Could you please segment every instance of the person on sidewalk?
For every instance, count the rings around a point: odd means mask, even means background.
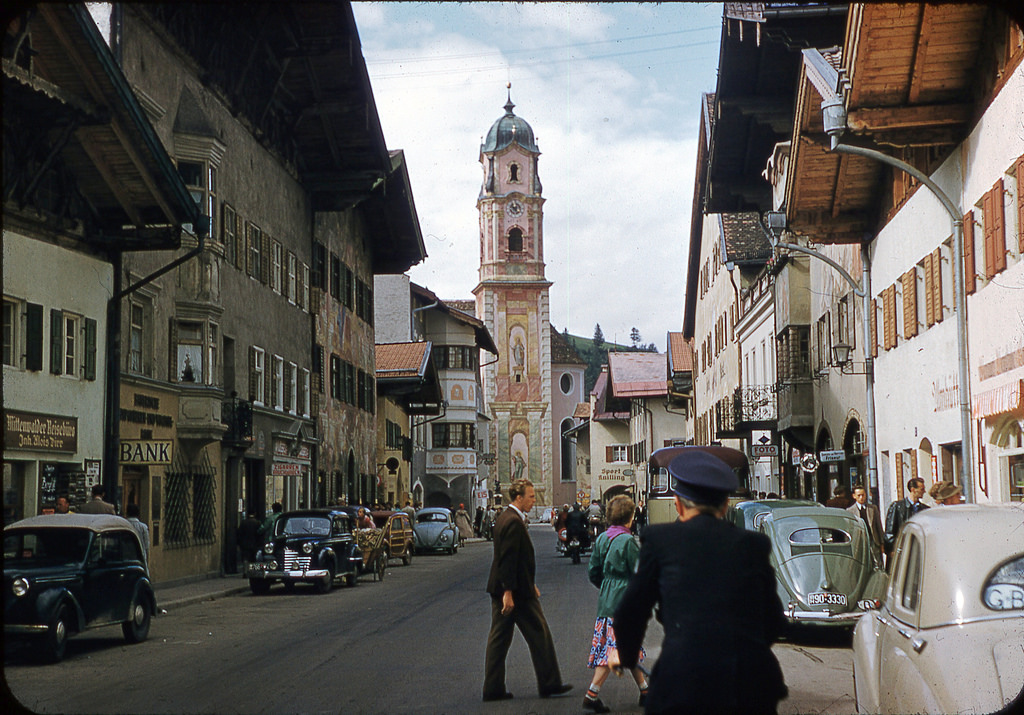
[[[493,532],[494,554],[486,590],[491,596],[491,626],[487,640],[483,697],[484,702],[510,699],[513,695],[506,690],[505,676],[506,668],[505,660],[517,626],[529,647],[541,697],[565,695],[573,686],[563,683],[558,665],[552,636],[539,602],[540,593],[535,583],[535,553],[527,528],[526,514],[535,504],[535,489],[530,479],[518,478],[509,487],[510,505],[497,518]]]
[[[846,510],[861,518],[867,528],[873,559],[878,568],[883,568],[883,561],[882,556],[884,548],[883,540],[884,532],[881,524],[880,513],[877,505],[867,503],[867,490],[862,484],[854,485],[853,493],[854,504]]]
[[[254,510],[250,508],[247,512],[246,516],[237,529],[237,542],[242,554],[243,564],[243,575],[249,563],[254,561],[257,553],[262,545],[260,534],[261,523],[258,519]]]
[[[283,505],[279,502],[273,502],[271,514],[266,517],[259,528],[258,533],[261,543],[270,540],[273,535],[274,529],[274,525],[283,512]]]
[[[641,546],[638,568],[613,615],[618,650],[608,658],[610,666],[633,669],[637,664],[647,623],[656,605],[664,631],[661,654],[653,670],[644,712],[702,715],[721,714],[769,715],[776,712],[777,705],[788,693],[779,664],[771,649],[786,624],[770,559],[771,543],[765,535],[740,529],[723,519],[729,504],[727,495],[738,487],[738,477],[724,461],[704,451],[685,451],[668,464],[678,521],[648,526]]]
[[[115,515],[116,513],[114,505],[107,502],[104,499],[106,491],[102,484],[97,484],[92,487],[92,498],[78,509],[78,513],[83,514],[104,514]]]
[[[149,528],[140,518],[140,509],[138,504],[134,503],[129,503],[126,507],[126,517],[138,535],[141,543],[147,564],[149,559],[150,551],[150,533]]]
[[[925,491],[924,480],[914,476],[907,483],[907,497],[891,503],[887,511],[885,529],[884,541],[887,557],[887,567],[888,567],[896,541],[903,524],[918,512],[928,508],[921,500]]]
[[[466,510],[464,504],[460,502],[459,507],[454,516],[454,522],[457,528],[459,536],[459,545],[462,546],[466,539],[472,538],[473,534],[473,528],[469,514]]]
[[[583,700],[583,709],[598,713],[609,713],[611,709],[601,701],[599,694],[603,684],[611,672],[608,659],[617,649],[613,623],[614,612],[636,568],[639,556],[639,544],[631,533],[636,507],[632,499],[624,494],[611,499],[607,507],[608,528],[597,537],[588,566],[588,579],[600,589],[595,627],[587,666],[595,671],[592,680]],[[639,689],[639,705],[644,706],[648,690],[648,682],[639,665],[646,655],[641,648],[637,666],[631,671]]]

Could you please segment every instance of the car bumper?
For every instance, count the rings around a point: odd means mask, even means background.
[[[796,608],[791,607],[783,611],[787,620],[793,623],[824,624],[847,625],[853,625],[864,615],[864,611],[857,611],[833,613],[829,612],[797,610]]]
[[[4,633],[12,635],[23,635],[44,634],[48,631],[49,627],[44,624],[4,624]]]
[[[251,563],[246,572],[246,577],[252,579],[298,580],[306,580],[323,578],[329,574],[328,569],[285,569],[269,570],[261,568],[259,563]]]

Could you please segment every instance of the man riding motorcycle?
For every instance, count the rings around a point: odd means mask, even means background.
[[[568,514],[565,521],[565,526],[569,540],[575,538],[579,539],[581,551],[589,549],[590,543],[590,539],[587,527],[587,521],[586,514],[580,509],[579,504],[574,504],[573,508]]]

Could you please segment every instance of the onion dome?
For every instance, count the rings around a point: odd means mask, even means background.
[[[524,120],[513,113],[514,105],[509,98],[505,106],[506,113],[492,125],[481,147],[481,153],[490,153],[498,151],[515,142],[525,149],[539,154],[539,150],[535,143],[533,131],[530,125]]]

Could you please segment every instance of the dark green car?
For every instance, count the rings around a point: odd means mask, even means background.
[[[888,582],[887,573],[875,565],[868,534],[862,520],[845,510],[825,507],[817,503],[798,500],[763,500],[737,503],[730,510],[729,518],[739,527],[764,533],[772,542],[771,560],[776,576],[778,593],[787,619],[792,623],[852,626],[867,609],[875,608],[884,594]]]
[[[108,625],[121,625],[125,639],[132,644],[148,638],[151,618],[156,612],[156,603],[146,561],[137,535],[130,522],[118,516],[69,514],[36,516],[12,524],[4,529],[4,634],[10,640],[29,640],[39,647],[47,660],[56,662],[64,657],[68,637],[85,630]]]

